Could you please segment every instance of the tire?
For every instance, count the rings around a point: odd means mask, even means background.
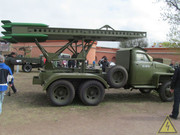
[[[58,106],[64,106],[70,104],[73,100],[75,96],[75,91],[74,87],[71,82],[64,80],[60,80],[56,81],[50,85],[47,91],[47,95],[48,99],[53,105]]]
[[[144,94],[150,94],[152,90],[153,89],[139,89],[140,92]]]
[[[170,90],[171,81],[167,81],[165,82],[161,85],[159,89],[159,93],[160,99],[164,102],[168,102],[173,101],[174,97],[174,93],[171,93]]]
[[[94,80],[90,80],[88,81],[87,81],[81,84],[80,88],[79,89],[79,97],[82,102],[86,105],[94,106],[99,104],[104,98],[105,92],[104,86],[99,82]]]
[[[26,64],[22,66],[24,72],[31,72],[32,68],[32,65],[30,64]]]
[[[114,66],[108,71],[107,76],[107,81],[110,86],[111,87],[116,88],[120,88],[124,86],[127,82],[128,78],[128,74],[125,68],[121,66]]]

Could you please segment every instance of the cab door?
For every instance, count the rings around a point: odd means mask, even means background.
[[[144,53],[136,52],[135,56],[136,58],[134,59],[133,68],[131,71],[132,75],[132,82],[130,82],[134,85],[151,85],[152,83],[153,73],[154,67],[153,63],[147,55],[148,54]]]

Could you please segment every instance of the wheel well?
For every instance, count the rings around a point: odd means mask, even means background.
[[[29,65],[33,66],[32,65],[32,63],[23,63],[22,66]]]
[[[173,76],[160,76],[159,81],[159,83],[164,83],[166,81],[171,80],[171,77]]]
[[[26,64],[31,65],[32,65],[32,63],[27,62],[22,65],[28,65]]]

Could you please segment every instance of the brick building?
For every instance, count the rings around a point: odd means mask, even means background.
[[[147,49],[147,53],[154,58],[162,58],[171,59],[172,61],[180,63],[180,48],[145,48],[146,51]],[[96,47],[96,59],[97,61],[101,59],[104,55],[105,56],[107,57],[109,61],[113,61],[114,62],[116,58],[115,59],[116,55],[116,51],[120,49],[116,48],[108,48],[100,47]]]
[[[111,61],[115,62],[116,58],[116,52],[118,49],[119,48],[114,48],[100,47],[96,46],[97,44],[95,43],[91,49],[87,57],[88,60],[91,65],[94,59],[96,62],[96,63],[104,56],[108,57],[108,61]],[[180,64],[180,49],[178,48],[144,48],[146,49],[148,54],[149,54],[154,58],[165,58],[170,59],[176,62],[179,62]],[[12,44],[11,47],[12,48],[11,51],[14,51],[21,55],[22,51],[18,51],[18,48],[23,47],[27,47],[28,45],[31,50],[30,56],[33,57],[39,57],[40,54],[42,54],[38,47],[34,44],[36,43],[20,43],[16,44]],[[61,41],[57,40],[51,41],[53,40],[41,43],[40,44],[49,52],[55,52],[60,48],[68,42],[65,40]],[[67,50],[62,53],[64,53],[73,54],[68,50]],[[78,47],[78,51],[79,50],[82,48]]]

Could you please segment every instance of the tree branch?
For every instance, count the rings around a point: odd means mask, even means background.
[[[176,10],[180,11],[180,7],[178,5],[176,0],[167,0],[165,1],[171,5],[176,8]]]

